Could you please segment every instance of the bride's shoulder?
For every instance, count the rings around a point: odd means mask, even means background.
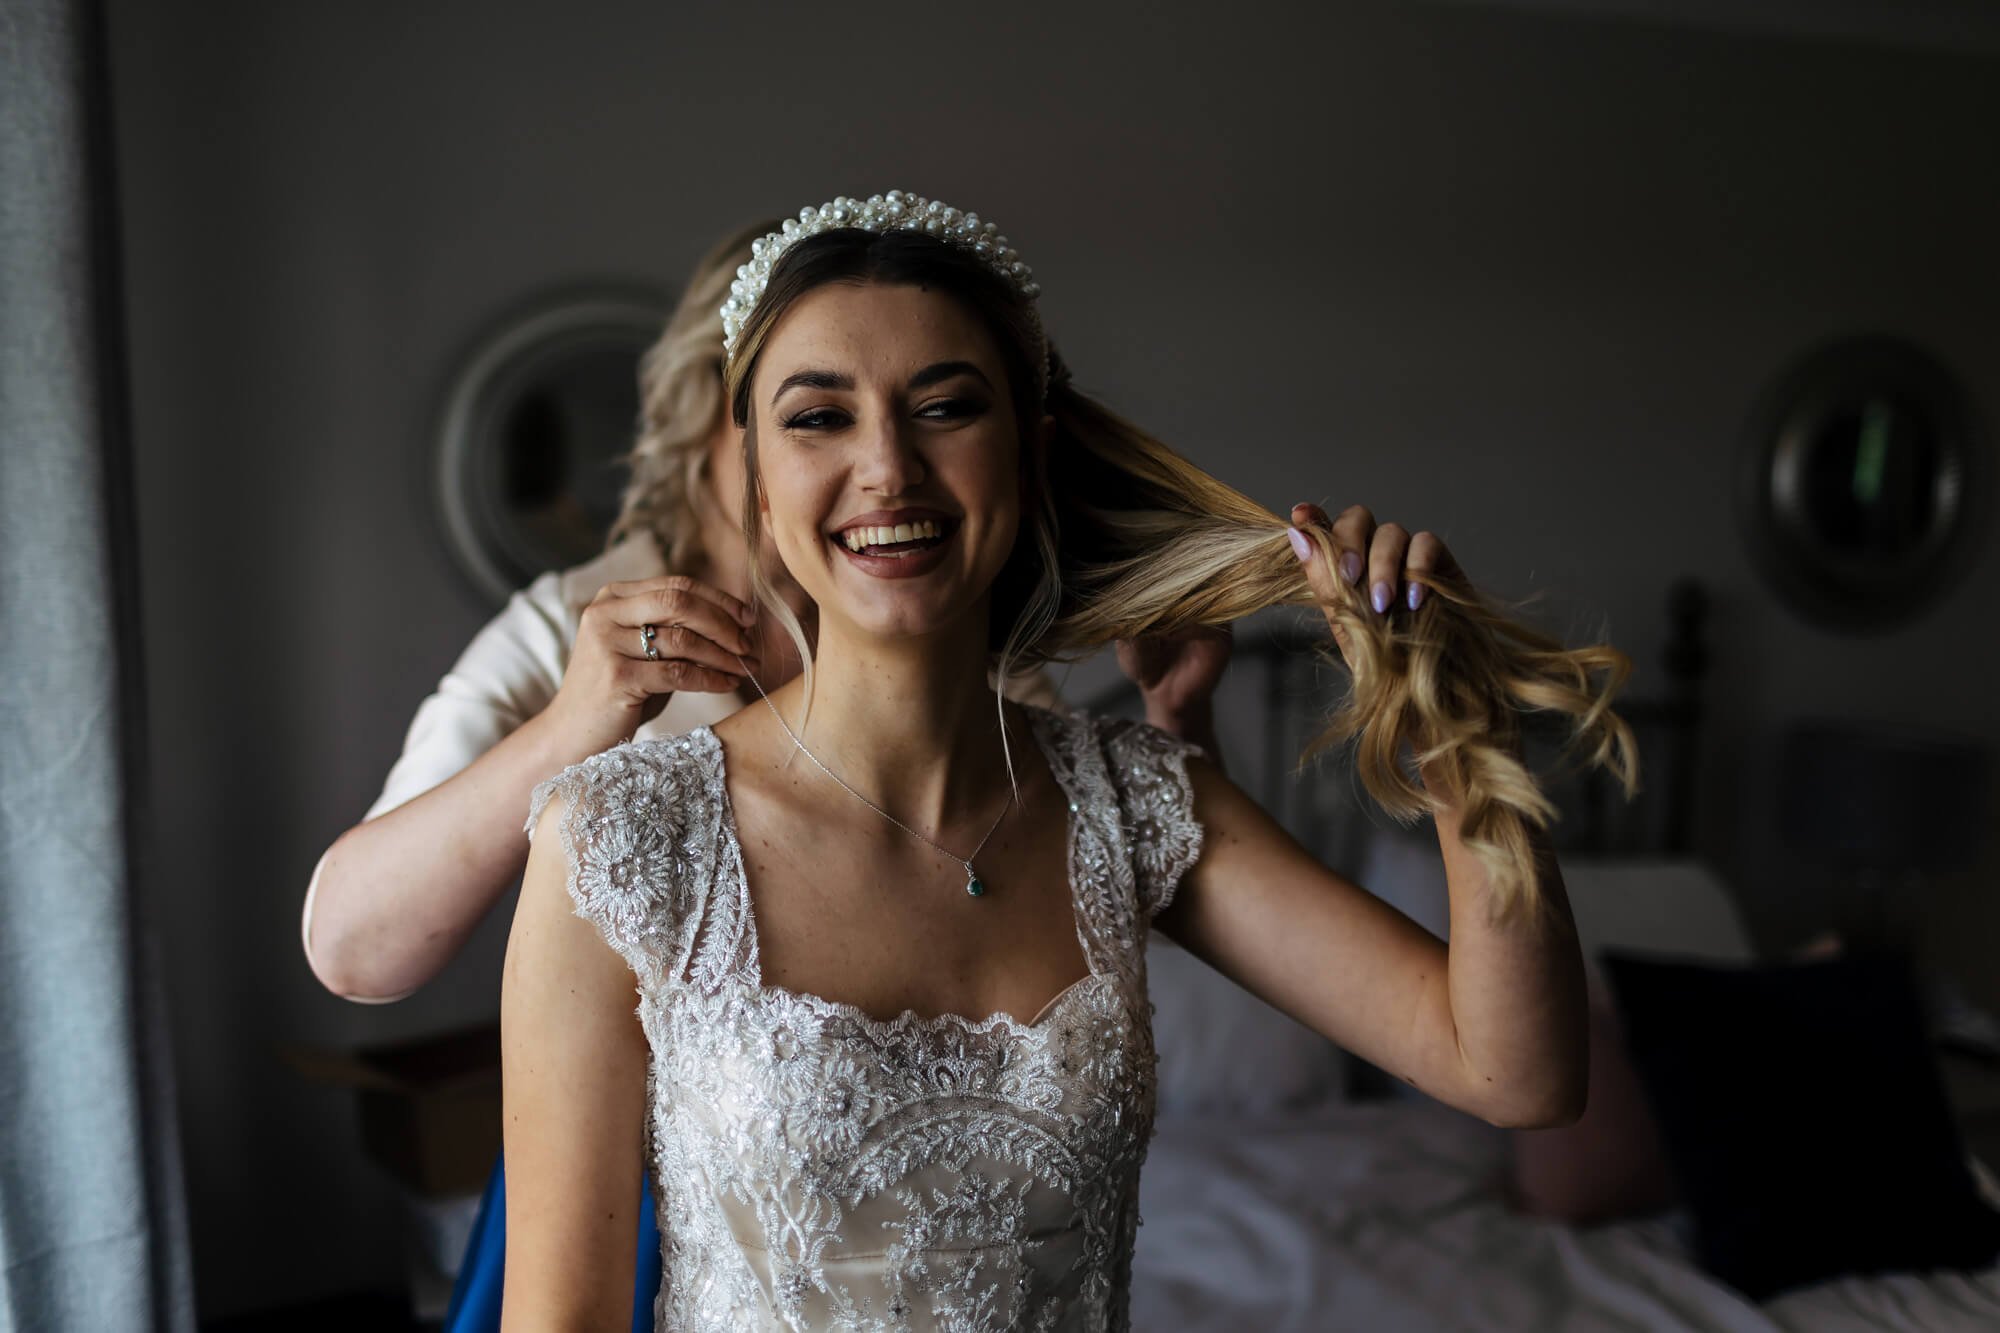
[[[711,800],[719,788],[718,749],[712,730],[704,725],[684,733],[628,741],[575,763],[537,785],[531,800],[528,828],[532,831],[546,806],[558,797],[575,813],[597,823],[635,818],[642,822],[658,820],[666,806],[677,824]]]
[[[1024,711],[1044,742],[1045,751],[1059,760],[1081,791],[1098,792],[1126,807],[1167,803],[1184,806],[1190,786],[1188,759],[1205,755],[1203,748],[1139,719],[1091,709],[1046,709],[1024,706]]]

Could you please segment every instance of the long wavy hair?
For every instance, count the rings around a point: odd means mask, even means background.
[[[738,267],[749,259],[753,240],[777,228],[775,220],[746,227],[724,238],[694,266],[676,308],[640,364],[641,418],[638,439],[623,461],[630,468],[618,515],[607,536],[606,549],[642,532],[654,537],[669,574],[693,574],[705,560],[701,544],[700,506],[710,491],[708,440],[724,411],[722,327],[719,312]]]
[[[999,679],[1027,666],[1084,657],[1111,641],[1229,624],[1269,606],[1319,606],[1287,535],[1290,524],[1079,390],[1057,351],[1049,349],[1046,399],[1039,399],[1039,327],[1023,296],[963,249],[920,233],[837,229],[798,242],[779,260],[723,374],[734,420],[744,428],[747,471],[743,526],[754,547],[760,536],[756,431],[748,387],[767,338],[784,313],[806,293],[831,282],[921,286],[955,298],[979,319],[1000,349],[1023,438],[1024,512],[1015,547],[992,589],[989,652]],[[1637,790],[1638,758],[1632,732],[1610,705],[1631,671],[1628,657],[1606,643],[1570,649],[1489,601],[1460,575],[1418,575],[1428,594],[1418,611],[1376,615],[1344,579],[1332,577],[1335,599],[1325,612],[1344,633],[1351,684],[1300,761],[1351,741],[1356,770],[1373,800],[1403,823],[1457,804],[1463,840],[1488,872],[1489,902],[1499,915],[1542,908],[1533,833],[1553,821],[1555,808],[1522,758],[1522,716],[1531,712],[1556,714],[1569,723],[1568,753],[1588,766],[1610,769],[1629,796]],[[809,707],[813,678],[805,634],[755,573],[753,591],[786,627],[801,651]],[[1400,762],[1406,746],[1448,792],[1431,791]],[[1335,553],[1329,532],[1307,529],[1317,559],[1331,571]],[[1027,433],[1047,414],[1054,422],[1046,452],[1028,447]]]

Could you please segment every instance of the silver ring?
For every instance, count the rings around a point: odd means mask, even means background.
[[[640,627],[640,635],[644,654],[648,661],[660,661],[660,654],[655,642],[657,635],[657,627],[651,624],[645,624]]]

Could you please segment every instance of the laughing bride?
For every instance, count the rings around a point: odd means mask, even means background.
[[[1122,1329],[1155,1084],[1143,941],[1154,926],[1271,1004],[1444,1101],[1503,1125],[1549,1125],[1575,1118],[1586,1080],[1582,964],[1545,827],[1551,811],[1520,759],[1517,718],[1527,708],[1567,714],[1587,759],[1634,778],[1629,732],[1606,705],[1626,666],[1608,646],[1567,650],[1489,608],[1433,535],[1301,505],[1286,524],[1080,393],[1042,331],[1032,277],[991,223],[894,191],[807,210],[758,244],[723,310],[729,399],[745,437],[747,532],[768,537],[819,613],[806,673],[713,728],[620,746],[568,769],[535,792],[532,852],[508,950],[503,997],[507,1210],[505,1329],[621,1327],[628,1314],[642,1173],[652,1167],[664,1274],[654,1307],[660,1329]],[[1324,739],[1351,741],[1370,793],[1396,815],[1433,817],[1451,893],[1450,948],[1316,861],[1194,748],[1140,723],[1042,710],[996,697],[988,678],[1127,638],[1183,632],[1280,604],[1319,606],[1354,682]]]

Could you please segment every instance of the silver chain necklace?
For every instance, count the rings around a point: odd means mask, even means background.
[[[986,886],[972,864],[1015,802],[1012,794],[970,857],[959,857],[923,833],[898,819],[838,776],[807,748],[802,740],[791,728],[757,679],[739,657],[739,663],[778,722],[800,752],[839,786],[888,821],[951,860],[959,862],[965,869],[967,877],[965,889],[969,896],[984,896]]]

